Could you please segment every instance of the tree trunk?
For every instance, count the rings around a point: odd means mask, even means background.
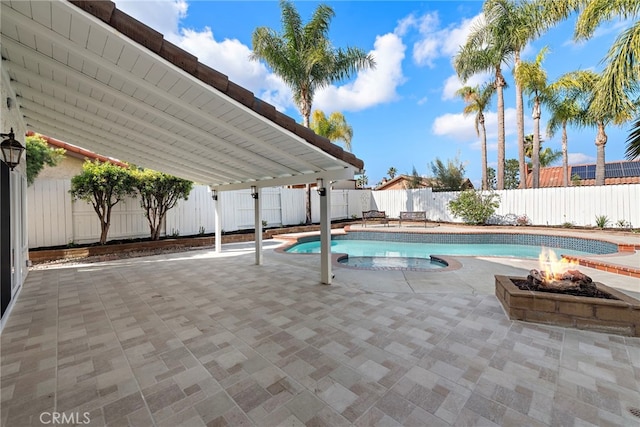
[[[504,98],[503,89],[506,83],[502,74],[499,65],[496,69],[496,78],[497,102],[498,130],[498,159],[496,179],[497,179],[497,190],[504,190],[505,159],[505,143]]]
[[[107,239],[108,233],[110,227],[110,223],[105,221],[101,220],[101,227],[100,244],[104,245],[105,244]]]
[[[563,186],[566,187],[569,185],[569,179],[568,156],[568,152],[567,133],[566,128],[567,122],[563,120],[562,125],[562,144],[563,166]]]
[[[482,190],[488,190],[487,165],[487,151],[486,132],[484,115],[480,111],[478,121],[480,126],[481,132],[481,153],[482,175]]]
[[[595,181],[595,185],[605,185],[605,147],[608,138],[605,132],[605,124],[600,120],[597,125],[597,134],[595,142],[597,150],[596,173]]]
[[[522,90],[516,78],[515,86],[516,94],[516,111],[517,127],[518,149],[518,156],[520,179],[520,183],[519,188],[526,188],[527,169],[524,152],[524,119],[523,96]],[[520,63],[520,50],[515,52],[514,69],[517,69]]]
[[[532,179],[532,188],[539,188],[540,184],[540,120],[541,114],[539,101],[536,97],[534,104],[532,117],[534,122],[534,132],[533,139],[532,160],[533,172]]]

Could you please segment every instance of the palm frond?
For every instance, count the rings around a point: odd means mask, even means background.
[[[640,117],[638,117],[632,126],[630,134],[626,142],[627,144],[625,154],[626,160],[633,160],[640,157]]]

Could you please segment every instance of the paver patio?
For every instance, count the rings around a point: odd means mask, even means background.
[[[265,241],[265,265],[255,267],[251,244],[225,244],[221,255],[209,249],[165,255],[31,271],[2,335],[1,420],[3,426],[41,425],[41,413],[85,414],[91,425],[174,426],[178,425],[337,426],[541,425],[623,426],[640,424],[630,409],[640,408],[640,339],[509,321],[493,293],[493,274],[526,274],[529,261],[481,258],[462,258],[463,269],[450,272],[367,272],[337,268],[333,286],[319,285],[318,257],[274,253],[274,241]],[[612,274],[583,269],[598,280],[620,281]]]

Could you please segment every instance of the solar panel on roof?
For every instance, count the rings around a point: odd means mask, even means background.
[[[624,176],[623,173],[622,164],[618,162],[619,163],[610,163],[605,165],[605,178],[619,178]]]
[[[596,165],[587,165],[586,168],[586,178],[584,179],[595,179],[596,175]]]
[[[585,179],[584,177],[586,170],[586,166],[571,166],[570,177],[577,176],[581,179]]]
[[[635,161],[633,162],[623,162],[622,164],[623,172],[623,176],[626,177],[633,177],[640,176],[640,161]]]

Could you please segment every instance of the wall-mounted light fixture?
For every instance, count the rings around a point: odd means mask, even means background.
[[[251,195],[254,199],[258,199],[259,195],[258,194],[257,187],[255,186],[251,186]]]
[[[218,199],[218,194],[217,190],[213,190],[212,193],[212,199],[215,201],[219,200]]]
[[[2,152],[3,160],[9,167],[12,171],[20,162],[22,153],[25,149],[16,139],[12,127],[9,133],[0,133],[0,137],[5,138],[0,145],[0,148]]]
[[[325,187],[323,178],[318,178],[317,181],[317,191],[320,196],[326,196],[326,189]]]

